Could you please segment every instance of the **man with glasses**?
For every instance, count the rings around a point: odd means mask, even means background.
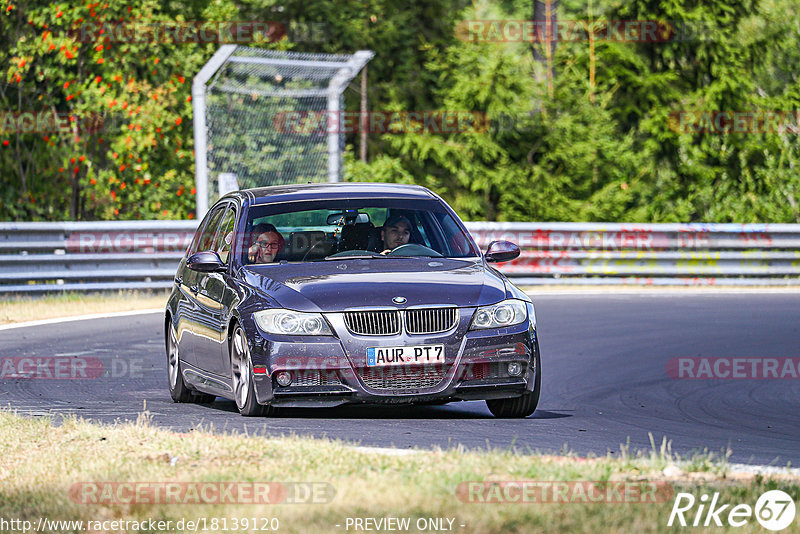
[[[259,224],[254,226],[252,234],[255,238],[252,245],[248,251],[248,256],[250,263],[269,263],[274,261],[276,256],[285,247],[285,241],[283,237],[272,224]]]

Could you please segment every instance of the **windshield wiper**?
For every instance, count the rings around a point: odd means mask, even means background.
[[[388,255],[385,257],[398,258],[443,258],[443,256],[421,255],[423,254],[405,255],[399,254],[401,255]]]

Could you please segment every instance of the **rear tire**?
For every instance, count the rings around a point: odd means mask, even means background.
[[[503,399],[498,399],[486,400],[487,407],[492,414],[498,418],[524,418],[533,414],[537,407],[541,391],[541,363],[538,345],[538,340],[536,344],[535,370],[534,389],[526,393],[519,397]]]
[[[176,331],[174,326],[170,320],[167,324],[167,335],[166,346],[168,370],[168,379],[170,395],[174,402],[181,403],[187,403],[210,404],[215,400],[216,396],[201,393],[191,390],[185,383],[183,379],[181,362],[180,358]]]
[[[249,417],[259,417],[277,414],[277,409],[271,406],[259,404],[256,399],[254,384],[254,377],[249,348],[243,329],[237,324],[232,335],[230,349],[232,378],[234,399],[241,415]]]

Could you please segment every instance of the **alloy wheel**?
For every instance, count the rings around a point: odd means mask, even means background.
[[[234,393],[234,396],[237,406],[240,410],[244,408],[248,398],[249,391],[251,386],[250,379],[252,373],[248,346],[243,333],[241,327],[237,327],[234,333],[233,340],[233,348],[231,361]]]
[[[177,336],[174,325],[170,325],[168,340],[168,371],[170,387],[173,391],[176,387],[179,373],[179,354]]]

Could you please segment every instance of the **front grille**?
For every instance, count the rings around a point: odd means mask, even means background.
[[[418,367],[398,367],[364,368],[358,369],[359,375],[364,384],[370,388],[382,390],[407,390],[432,388],[438,385],[445,379],[446,371],[443,366],[422,366]]]
[[[463,379],[470,380],[480,380],[485,379],[492,374],[492,367],[497,365],[489,363],[483,362],[469,365],[469,364],[465,366],[463,374],[464,374]]]
[[[454,307],[448,307],[446,308],[432,308],[412,309],[406,310],[406,329],[409,334],[431,334],[445,332],[453,328],[456,324],[458,317],[458,310]]]
[[[314,386],[337,385],[342,384],[335,371],[303,370],[294,372],[294,374],[291,386]]]
[[[349,331],[356,334],[363,335],[394,335],[399,334],[400,328],[399,311],[389,310],[387,311],[359,311],[345,312],[344,317],[345,323]]]

